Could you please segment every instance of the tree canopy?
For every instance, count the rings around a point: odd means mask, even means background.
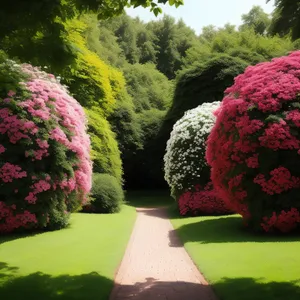
[[[295,40],[300,38],[300,0],[275,0],[275,9],[273,13],[273,17],[270,29],[270,31],[273,35],[277,33],[281,35],[285,35],[291,32],[292,39]]]
[[[98,18],[104,19],[118,15],[123,12],[125,7],[136,7],[140,6],[148,8],[156,15],[162,11],[161,4],[166,4],[178,6],[183,4],[183,0],[121,0],[117,1],[111,0],[16,0],[12,1],[6,1],[1,4],[0,17],[0,42],[1,46],[9,55],[18,57],[22,60],[36,64],[40,52],[48,59],[40,60],[43,64],[50,66],[59,72],[62,65],[70,64],[74,58],[74,53],[76,49],[64,40],[67,33],[64,24],[67,20],[72,19],[82,13],[93,12],[98,14]]]

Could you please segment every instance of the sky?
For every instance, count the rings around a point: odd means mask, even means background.
[[[195,30],[197,34],[201,33],[202,26],[213,25],[217,27],[221,27],[227,23],[230,23],[234,25],[241,25],[241,15],[249,12],[254,5],[258,5],[262,7],[266,13],[271,13],[274,7],[274,0],[271,0],[267,5],[265,0],[184,0],[184,5],[178,8],[167,6],[169,5],[163,6],[164,13],[172,16],[178,20],[182,18],[187,25]],[[151,20],[155,20],[156,18],[149,10],[142,8],[130,8],[126,10],[129,15],[133,17],[138,17],[144,21],[147,22]],[[162,16],[157,17],[161,18]]]

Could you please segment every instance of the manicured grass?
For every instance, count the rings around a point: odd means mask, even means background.
[[[0,237],[0,300],[22,300],[26,299],[35,300],[107,300],[113,285],[114,275],[121,261],[135,221],[135,211],[132,207],[125,206],[120,214],[110,215],[73,214],[70,227],[59,231],[43,233],[29,236]]]
[[[256,235],[245,230],[242,225],[240,216],[212,217],[180,218],[173,216],[171,221],[190,255],[198,267],[213,287],[220,300],[300,300],[300,236],[274,236]]]
[[[135,207],[141,207],[148,208],[157,207],[172,206],[170,205],[176,204],[175,203],[174,199],[170,197],[170,192],[167,190],[155,190],[149,191],[151,190],[147,191],[128,191],[126,194],[126,200],[128,205]]]

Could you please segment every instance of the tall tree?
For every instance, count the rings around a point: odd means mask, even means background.
[[[270,33],[274,34],[279,33],[277,34],[283,35],[287,34],[291,32],[292,39],[295,40],[300,38],[300,0],[275,0],[275,9],[273,13],[273,17],[272,22],[270,28]]]
[[[271,22],[271,19],[270,19],[268,14],[264,12],[264,10],[259,6],[253,6],[249,13],[245,14],[242,15],[242,19],[243,23],[240,27],[241,30],[245,29],[250,28],[254,29],[255,33],[263,35],[266,34]]]
[[[190,48],[197,39],[195,32],[190,28],[181,20],[177,24],[174,18],[166,15],[159,21],[153,21],[147,24],[147,28],[152,32],[156,38],[154,41],[158,48],[157,57],[157,68],[163,73],[170,79],[175,78],[177,71],[181,69],[183,63],[183,59],[186,55],[186,51]]]

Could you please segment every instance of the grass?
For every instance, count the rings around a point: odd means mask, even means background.
[[[240,216],[235,216],[217,217],[208,217],[180,218],[172,216],[172,223],[185,247],[197,266],[212,285],[216,293],[220,300],[280,300],[284,299],[291,300],[300,300],[300,236],[275,236],[257,235],[245,230],[242,226],[242,222]],[[176,247],[176,243],[172,246]]]
[[[71,224],[69,228],[58,231],[26,236],[14,236],[0,237],[0,300],[21,300],[25,299],[36,300],[107,300],[112,289],[115,272],[123,256],[135,219],[135,210],[131,207],[125,206],[121,213],[112,215],[72,214]]]

